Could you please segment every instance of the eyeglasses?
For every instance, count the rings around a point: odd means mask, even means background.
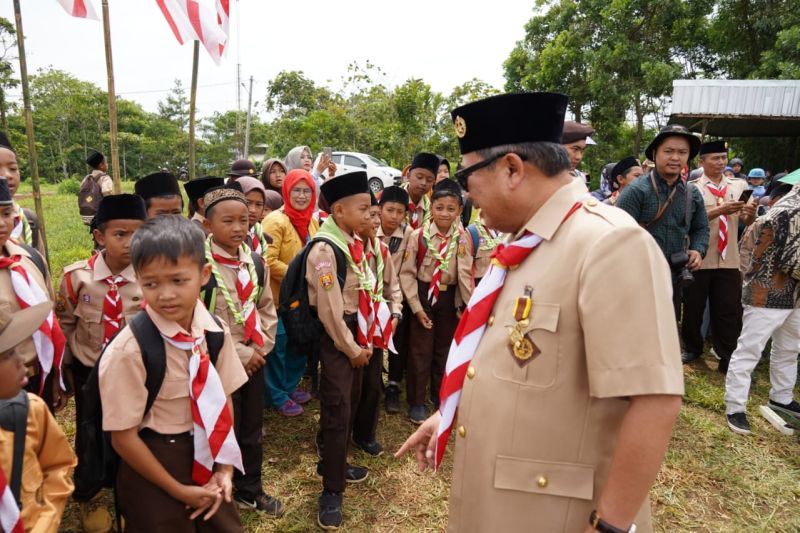
[[[290,193],[295,196],[311,196],[313,192],[312,189],[291,189]]]
[[[468,191],[468,179],[471,174],[481,169],[489,166],[501,158],[513,152],[508,152],[504,153],[501,153],[470,166],[462,169],[454,174],[454,177],[465,191]],[[523,161],[527,160],[525,156],[516,153]]]

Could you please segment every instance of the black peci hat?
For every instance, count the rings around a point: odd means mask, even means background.
[[[183,186],[185,191],[190,200],[196,200],[202,198],[209,189],[223,186],[225,181],[223,177],[209,176],[206,176],[187,181]]]
[[[379,201],[381,205],[388,202],[393,202],[402,204],[408,206],[410,199],[406,190],[398,186],[391,186],[383,189],[381,193]]]
[[[662,128],[654,139],[646,148],[645,153],[648,160],[655,161],[654,156],[655,151],[668,137],[677,136],[684,137],[689,142],[690,148],[689,160],[693,159],[697,154],[700,148],[701,142],[700,138],[693,134],[684,126],[677,124],[672,124]]]
[[[702,155],[714,153],[728,153],[728,143],[723,140],[717,140],[704,143],[700,146],[699,150],[698,155]]]
[[[141,196],[134,194],[120,194],[103,197],[98,207],[97,213],[94,220],[95,225],[99,225],[110,221],[123,219],[128,220],[147,220],[147,214],[144,201]]]
[[[164,196],[181,195],[177,179],[174,175],[168,172],[155,172],[140,178],[135,184],[135,193],[147,200],[154,197]]]
[[[95,168],[102,163],[105,159],[104,155],[97,150],[91,149],[85,161],[90,167]]]
[[[615,165],[611,171],[610,178],[611,182],[616,182],[616,177],[624,174],[631,168],[635,166],[640,166],[638,159],[632,156],[630,156],[621,160]]]
[[[358,194],[369,194],[368,180],[367,173],[363,171],[355,171],[326,180],[320,187],[321,193],[330,208],[336,202],[346,197]]]
[[[557,93],[537,92],[503,94],[472,102],[451,111],[451,115],[457,135],[461,153],[465,154],[478,150],[511,144],[541,142],[561,143],[564,120],[568,99],[566,95]]]
[[[13,205],[13,200],[8,183],[7,179],[3,177],[0,177],[0,206],[6,206]]]
[[[415,155],[412,161],[409,171],[418,168],[429,170],[435,177],[437,175],[440,164],[440,159],[437,155],[430,153],[422,152]]]

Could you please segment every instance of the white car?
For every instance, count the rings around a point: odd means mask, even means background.
[[[334,151],[332,154],[332,160],[336,164],[337,168],[336,176],[358,170],[365,170],[368,175],[370,189],[376,193],[380,191],[385,187],[393,185],[400,180],[402,174],[401,171],[390,166],[384,161],[368,154],[353,152],[344,152]],[[314,163],[315,168],[319,161],[321,152],[317,157]]]

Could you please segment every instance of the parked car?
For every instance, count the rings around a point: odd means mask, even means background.
[[[401,171],[390,166],[384,161],[368,154],[353,152],[344,152],[334,151],[332,154],[332,160],[336,164],[337,168],[336,176],[358,170],[365,170],[368,175],[370,189],[375,193],[379,192],[385,187],[393,185],[401,179]],[[318,164],[321,152],[317,157],[314,163],[314,168]]]

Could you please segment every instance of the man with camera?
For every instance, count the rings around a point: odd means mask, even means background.
[[[686,364],[699,358],[703,352],[704,340],[701,329],[705,307],[709,304],[711,328],[714,350],[720,359],[719,372],[727,372],[730,356],[736,348],[741,326],[742,314],[741,297],[742,279],[739,269],[740,265],[738,231],[740,221],[748,226],[754,222],[756,214],[756,205],[744,180],[725,177],[723,172],[727,163],[728,151],[727,142],[719,140],[705,143],[700,147],[699,156],[704,174],[695,183],[703,198],[710,226],[709,248],[700,268],[695,273],[695,282],[684,290],[684,311],[681,332],[684,348],[682,359]]]
[[[626,211],[653,236],[666,258],[671,268],[673,277],[673,300],[676,315],[679,319],[682,290],[694,281],[692,272],[699,269],[707,250],[709,241],[709,225],[703,198],[696,186],[681,179],[681,172],[698,153],[702,141],[682,125],[668,125],[660,130],[658,134],[645,150],[645,156],[656,164],[653,171],[642,176],[625,188],[619,195],[616,206]]]

